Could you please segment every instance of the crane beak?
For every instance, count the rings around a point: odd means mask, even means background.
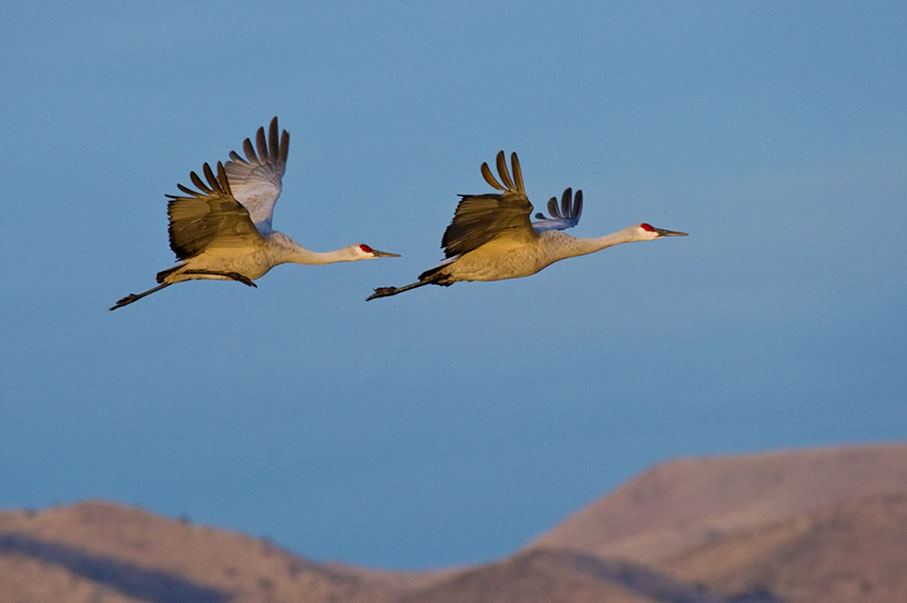
[[[688,236],[688,234],[683,232],[660,229],[656,228],[654,232],[658,233],[659,237],[668,236]]]
[[[389,252],[380,251],[378,250],[372,249],[372,253],[373,253],[375,257],[401,257],[400,254],[393,253]]]

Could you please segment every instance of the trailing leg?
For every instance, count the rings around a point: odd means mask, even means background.
[[[444,277],[437,273],[428,274],[424,273],[420,277],[419,281],[400,287],[389,286],[376,288],[373,294],[366,298],[367,301],[377,298],[395,295],[399,293],[430,284],[436,284],[444,286],[448,286],[452,283],[447,283],[441,282]],[[429,278],[421,278],[427,276]]]
[[[431,283],[428,281],[419,281],[408,285],[400,287],[389,286],[376,288],[373,294],[366,298],[366,301],[381,297],[390,296]]]
[[[162,289],[170,285],[172,283],[165,282],[153,288],[141,293],[136,294],[132,293],[117,301],[116,304],[108,309],[111,311],[132,303],[144,297]]]

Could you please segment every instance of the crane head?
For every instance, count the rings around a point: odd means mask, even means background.
[[[400,257],[399,254],[381,251],[375,249],[364,243],[351,245],[348,249],[353,253],[353,260],[360,260],[373,259],[381,257]]]
[[[638,240],[652,240],[667,236],[688,236],[687,233],[656,228],[645,222],[636,226]]]

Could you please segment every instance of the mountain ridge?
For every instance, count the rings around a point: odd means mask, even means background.
[[[573,514],[508,557],[481,565],[416,572],[394,571],[312,561],[260,539],[107,501],[87,501],[35,511],[0,511],[0,589],[6,602],[74,602],[197,601],[204,603],[241,603],[261,601],[415,603],[473,601],[539,603],[608,601],[614,603],[690,603],[848,601],[894,602],[907,592],[907,556],[899,543],[907,541],[907,444],[893,443],[671,460],[655,465]]]
[[[796,514],[850,497],[907,490],[907,443],[880,444],[783,450],[741,455],[686,457],[659,463],[572,514],[554,527],[528,543],[525,547],[568,548],[603,557],[620,557],[649,564],[727,533],[772,521],[776,517]]]

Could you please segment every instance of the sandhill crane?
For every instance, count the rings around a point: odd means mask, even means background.
[[[437,266],[422,273],[418,281],[401,287],[379,287],[367,300],[393,295],[429,284],[448,286],[459,281],[492,281],[529,276],[562,259],[591,253],[622,243],[652,240],[667,236],[687,236],[686,233],[656,228],[646,223],[636,224],[600,238],[577,238],[559,231],[577,225],[582,211],[582,190],[577,190],[574,196],[570,187],[563,192],[560,208],[554,196],[548,201],[549,218],[538,212],[536,222],[530,222],[532,208],[525,191],[519,161],[515,152],[511,156],[513,179],[508,171],[504,151],[497,154],[497,168],[502,184],[494,177],[487,163],[482,163],[481,172],[487,183],[502,193],[462,196],[452,221],[441,238],[446,258]]]
[[[281,192],[289,145],[289,133],[285,130],[278,136],[278,122],[275,116],[270,123],[267,140],[263,127],[258,129],[255,148],[248,137],[243,144],[245,159],[232,150],[226,166],[218,162],[216,175],[206,162],[203,170],[207,184],[193,171],[189,177],[198,190],[177,184],[184,195],[168,195],[169,237],[171,247],[181,264],[157,273],[156,280],[160,285],[141,293],[129,295],[119,300],[110,310],[124,306],[175,283],[196,279],[234,280],[255,288],[253,280],[265,275],[272,267],[284,263],[321,264],[400,256],[394,253],[382,252],[360,242],[330,252],[315,252],[301,246],[288,236],[271,228],[274,206]]]

